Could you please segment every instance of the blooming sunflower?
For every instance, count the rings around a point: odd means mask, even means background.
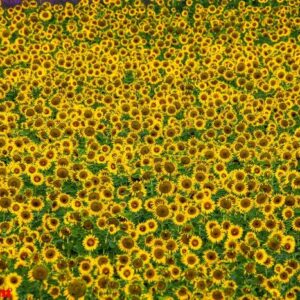
[[[207,231],[207,235],[209,240],[213,243],[219,243],[223,240],[225,235],[224,232],[220,226],[214,226],[214,227]]]
[[[85,250],[88,251],[93,251],[98,247],[99,243],[99,242],[98,238],[93,235],[87,235],[84,239],[82,243]]]
[[[70,282],[64,292],[64,296],[68,299],[66,300],[83,300],[86,293],[86,284],[84,280],[75,278]]]
[[[188,253],[182,257],[182,263],[191,268],[195,267],[199,262],[199,257],[195,254],[190,252]]]
[[[35,280],[39,281],[43,281],[47,279],[49,271],[47,267],[43,265],[36,265],[29,271],[28,276],[30,281],[35,281]]]
[[[231,226],[228,231],[227,234],[228,234],[228,238],[233,239],[238,239],[242,237],[243,233],[243,228],[241,226],[235,225],[231,225]]]
[[[203,242],[201,238],[202,237],[196,236],[191,236],[189,240],[189,245],[191,249],[195,250],[199,250],[202,246]]]
[[[42,255],[45,261],[50,263],[54,262],[58,259],[59,255],[60,255],[58,251],[55,247],[51,246],[49,247],[45,247],[42,251]]]
[[[256,262],[262,265],[263,265],[265,260],[266,260],[268,256],[266,251],[265,250],[261,248],[261,249],[256,250],[254,254],[254,258]]]
[[[120,270],[118,270],[119,276],[124,280],[130,281],[133,278],[134,274],[134,270],[133,268],[129,266],[126,266],[124,267]]]
[[[18,288],[21,284],[23,280],[22,278],[23,277],[19,275],[15,272],[8,274],[5,280],[6,280],[7,285],[14,290]]]

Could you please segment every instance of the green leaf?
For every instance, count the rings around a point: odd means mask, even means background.
[[[113,178],[112,176],[114,187],[116,187],[117,188],[121,186],[126,185],[126,186],[130,184],[129,183],[128,177],[120,175],[113,175]]]
[[[29,138],[30,140],[36,144],[40,144],[41,142],[41,140],[39,136],[38,137],[38,132],[37,130],[23,129],[25,130],[20,130],[18,133],[19,136],[25,136]]]
[[[87,167],[92,173],[96,175],[97,174],[102,170],[106,168],[107,166],[107,164],[105,163],[93,163],[88,165],[87,166]]]
[[[125,74],[124,79],[123,77],[123,82],[126,84],[131,84],[134,80],[134,76],[133,71],[129,70],[131,71],[127,71]]]
[[[70,180],[67,180],[63,182],[62,188],[62,192],[69,195],[73,197],[76,197],[77,193],[80,189],[79,185],[75,182]]]
[[[99,143],[99,144],[103,145],[106,144],[110,146],[112,146],[112,142],[110,138],[104,134],[102,133],[98,133],[96,136],[96,138]]]

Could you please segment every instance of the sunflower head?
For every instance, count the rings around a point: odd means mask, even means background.
[[[84,280],[77,279],[73,279],[69,284],[67,290],[69,295],[77,299],[84,296],[86,292],[86,284]]]
[[[46,267],[42,265],[37,265],[32,269],[31,274],[33,279],[35,280],[42,281],[46,279],[47,279],[49,271],[48,271],[47,267]]]

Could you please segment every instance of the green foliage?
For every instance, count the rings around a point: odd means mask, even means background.
[[[32,95],[33,99],[37,99],[40,95],[42,90],[40,87],[33,87],[32,91]]]
[[[227,172],[231,172],[237,169],[241,169],[243,166],[243,164],[235,157],[229,162],[228,162],[226,166]]]
[[[133,71],[129,70],[131,71],[127,71],[126,70],[125,75],[123,79],[123,82],[126,84],[132,84],[130,83],[134,82],[134,76]]]
[[[96,138],[99,144],[102,145],[106,145],[104,144],[111,146],[112,146],[112,142],[111,138],[106,135],[102,133],[98,133],[96,136]]]
[[[113,184],[115,188],[117,188],[121,186],[126,185],[126,186],[129,185],[129,181],[127,176],[118,175],[114,175],[112,176],[113,182]]]
[[[64,181],[61,188],[62,192],[69,195],[73,197],[75,197],[77,196],[77,192],[81,189],[81,187],[80,183],[77,183],[68,179],[69,180]]]
[[[36,144],[40,144],[42,140],[41,139],[38,135],[38,131],[36,130],[25,129],[23,130],[19,130],[18,132],[18,136],[24,136],[29,138],[32,142]]]
[[[18,94],[18,90],[16,88],[12,88],[11,90],[7,92],[6,96],[6,100],[15,101]]]
[[[106,168],[107,166],[107,164],[105,163],[91,163],[93,164],[88,164],[87,167],[92,173],[96,175],[97,174],[102,170]]]
[[[22,192],[27,189],[31,189],[33,193],[34,196],[41,196],[46,197],[47,193],[47,187],[45,183],[42,184],[37,186],[38,185],[34,185],[31,181],[30,178],[27,174],[23,174],[22,173],[21,178],[23,182]]]

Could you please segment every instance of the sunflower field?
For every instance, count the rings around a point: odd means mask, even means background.
[[[300,2],[296,0],[77,0],[68,2],[61,0],[1,0],[0,12],[0,299],[25,300],[198,300],[300,300]]]

